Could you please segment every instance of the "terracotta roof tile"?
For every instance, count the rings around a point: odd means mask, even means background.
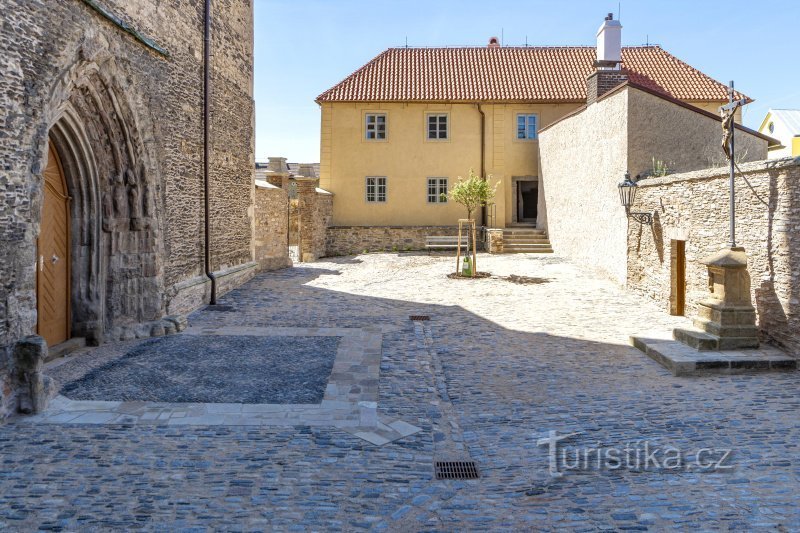
[[[318,97],[317,102],[353,101],[584,101],[586,97],[586,78],[594,69],[595,47],[514,47],[414,48],[392,48],[385,51],[345,79]],[[622,52],[623,64],[633,82],[682,100],[705,101],[727,100],[727,87],[656,46],[637,47],[624,47]]]

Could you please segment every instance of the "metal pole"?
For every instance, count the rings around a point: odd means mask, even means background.
[[[731,121],[731,127],[729,148],[730,168],[729,188],[730,230],[730,248],[736,248],[735,223],[735,170],[734,147],[735,126],[735,108],[730,111],[734,114],[734,117]],[[734,81],[730,81],[729,90],[729,102],[733,104],[734,98]]]

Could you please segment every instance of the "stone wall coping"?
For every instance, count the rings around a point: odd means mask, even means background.
[[[276,186],[266,181],[257,179],[255,181],[255,185],[257,188],[268,189],[281,189],[281,187]]]
[[[332,196],[335,194],[331,192],[321,188],[318,187],[314,190],[319,194],[324,195],[328,195]]]
[[[649,177],[641,180],[636,184],[640,187],[649,187],[669,185],[673,183],[681,182],[707,180],[729,176],[729,168],[725,166],[687,172],[659,177]],[[738,166],[744,174],[751,174],[759,172],[786,169],[794,167],[800,167],[800,157],[793,158],[787,157],[788,158],[756,161],[742,164]]]
[[[386,229],[414,229],[437,228],[446,228],[457,229],[457,224],[451,225],[421,225],[417,226],[375,225],[336,225],[330,226],[326,229],[334,230],[341,229],[359,229],[363,228]]]

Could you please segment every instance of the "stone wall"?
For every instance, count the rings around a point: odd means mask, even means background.
[[[695,316],[698,302],[708,295],[707,269],[700,261],[728,244],[728,170],[723,167],[640,181],[634,210],[656,213],[652,227],[631,222],[628,233],[628,287],[658,302],[668,312],[671,306],[671,270],[673,241],[685,240],[686,268],[686,315]],[[787,348],[795,355],[800,355],[800,159],[750,163],[740,165],[752,188],[741,178],[737,178],[736,189],[737,244],[744,247],[747,252],[753,302],[757,312],[759,329],[764,339],[773,341]]]
[[[547,211],[546,226],[553,249],[603,273],[621,285],[627,281],[627,236],[629,223],[619,198],[618,186],[627,170],[634,176],[652,171],[652,157],[665,161],[672,169],[684,171],[708,168],[714,157],[724,157],[720,147],[721,135],[721,121],[708,113],[629,83],[613,90],[599,98],[596,102],[542,130],[539,139],[542,174],[540,188],[544,193]],[[744,161],[766,157],[768,140],[753,133],[737,128],[736,140]]]
[[[629,106],[628,133],[630,141],[628,153],[628,169],[632,176],[652,174],[653,158],[667,164],[669,174],[723,166],[727,162],[720,146],[722,137],[721,122],[718,118],[642,90],[628,89]],[[740,163],[767,159],[768,140],[737,128],[736,135],[736,149]]]
[[[288,244],[289,202],[287,192],[281,188],[256,180],[254,212],[254,252],[255,258],[262,270],[272,270],[292,266],[288,253]]]
[[[114,331],[139,331],[136,325],[157,322],[167,311],[196,309],[208,296],[208,280],[204,278],[203,151],[203,3],[178,0],[103,0],[96,3],[158,45],[163,54],[122,29],[82,1],[5,0],[0,17],[0,133],[0,248],[5,251],[0,267],[0,419],[14,409],[12,344],[36,331],[36,244],[41,213],[42,171],[47,159],[48,141],[53,141],[64,165],[72,203],[71,224],[73,269],[73,333],[99,343]],[[252,3],[245,0],[213,0],[211,164],[212,269],[223,273],[222,291],[251,275],[252,268],[239,268],[252,262],[252,224],[249,212],[253,193]]]
[[[601,271],[621,284],[625,281],[626,222],[624,210],[620,207],[617,186],[627,169],[628,131],[627,123],[628,109],[627,91],[619,91],[596,102],[584,110],[561,121],[540,132],[540,160],[547,215],[546,221],[549,239],[555,251]]]
[[[364,252],[425,250],[425,236],[456,236],[458,231],[457,226],[333,226],[327,228],[326,245],[326,256],[333,256],[356,255]]]

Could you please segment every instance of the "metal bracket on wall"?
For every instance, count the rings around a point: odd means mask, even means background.
[[[142,34],[125,21],[116,16],[100,5],[94,0],[80,0],[85,4],[122,30],[134,37],[138,41],[145,46],[165,57],[170,57],[169,53],[152,39]]]
[[[652,225],[652,213],[636,212],[628,212],[628,216],[632,218],[638,222],[643,225]]]

